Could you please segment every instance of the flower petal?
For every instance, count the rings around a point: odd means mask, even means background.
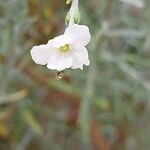
[[[90,31],[89,33],[89,28],[87,26],[83,25],[74,24],[66,28],[64,35],[72,40],[73,43],[77,43],[82,45],[85,46],[88,44],[91,38]]]
[[[31,54],[32,58],[35,62],[36,63],[42,65],[46,65],[49,58],[50,58],[52,50],[53,50],[53,48],[48,46],[49,45],[41,45],[37,46],[34,46],[31,50]]]
[[[49,40],[48,45],[49,45],[55,48],[60,48],[58,47],[62,46],[66,44],[69,44],[70,42],[69,38],[67,36],[61,35],[59,36],[58,36],[53,39]]]
[[[70,55],[60,54],[56,54],[58,55],[53,55],[48,61],[47,67],[50,69],[54,70],[61,71],[67,68],[70,68],[72,65],[73,60],[72,57],[68,56]]]
[[[73,63],[71,67],[73,69],[81,68],[80,69],[82,70],[83,69],[83,65],[87,65],[87,67],[90,63],[88,56],[88,52],[86,48],[83,46],[79,45],[75,45],[73,48],[72,54],[71,54],[73,59]]]

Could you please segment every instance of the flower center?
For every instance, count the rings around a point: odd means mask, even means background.
[[[67,52],[72,49],[72,46],[68,44],[66,44],[64,45],[59,47],[59,50],[62,52]]]

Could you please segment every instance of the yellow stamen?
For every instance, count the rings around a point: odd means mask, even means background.
[[[67,52],[72,49],[71,45],[67,44],[63,45],[65,46],[60,46],[59,49],[61,52]]]

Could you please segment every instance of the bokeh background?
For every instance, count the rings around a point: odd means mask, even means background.
[[[97,150],[150,150],[150,43],[150,0],[141,0],[142,5],[136,5],[136,0],[133,4],[124,2],[119,0],[79,0],[79,5],[82,18],[81,24],[86,24],[90,29],[92,35],[92,39],[88,47],[91,63],[89,67],[84,67],[84,71],[76,70],[66,70],[63,79],[58,81],[54,77],[57,72],[49,70],[45,66],[36,65],[31,58],[30,51],[33,46],[45,43],[51,38],[63,33],[66,26],[64,22],[66,14],[71,6],[65,4],[65,0],[0,0],[0,150]]]

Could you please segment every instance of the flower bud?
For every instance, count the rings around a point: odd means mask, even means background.
[[[74,22],[77,24],[79,24],[81,19],[81,16],[79,12],[77,12],[74,17]]]
[[[66,25],[72,24],[76,23],[74,24],[79,24],[81,19],[81,16],[78,10],[72,10],[74,11],[69,11],[66,16],[65,21]]]
[[[69,5],[72,1],[73,0],[66,0],[66,4]]]

